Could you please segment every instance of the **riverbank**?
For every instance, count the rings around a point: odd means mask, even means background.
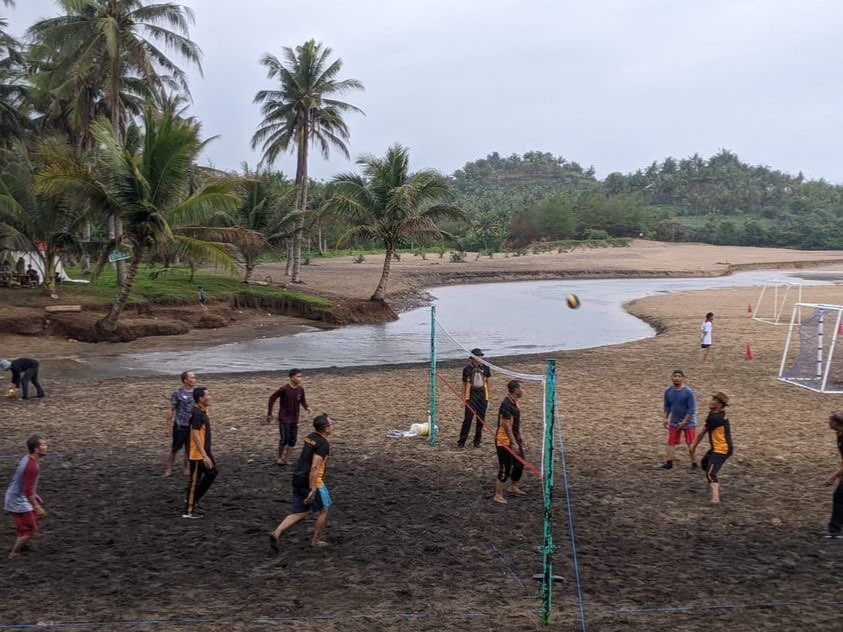
[[[197,376],[213,393],[214,454],[221,472],[206,503],[206,519],[189,525],[179,521],[184,480],[160,478],[162,458],[167,449],[163,421],[174,378],[92,379],[83,373],[66,381],[43,375],[47,399],[1,403],[2,467],[9,474],[29,433],[40,432],[51,442],[38,487],[51,512],[25,564],[11,565],[0,576],[0,589],[8,600],[2,623],[31,622],[27,602],[40,602],[39,621],[194,618],[231,620],[229,627],[262,617],[327,616],[349,631],[372,626],[366,616],[414,612],[445,618],[471,611],[473,619],[454,621],[453,629],[481,630],[491,625],[536,630],[535,603],[516,581],[527,584],[540,567],[534,550],[542,538],[540,484],[527,473],[523,485],[529,495],[501,508],[492,502],[496,458],[488,433],[481,449],[456,450],[463,403],[442,384],[439,403],[440,447],[431,450],[423,440],[385,438],[387,431],[424,420],[428,404],[425,366],[306,371],[304,383],[313,412],[327,411],[336,418],[327,480],[335,500],[328,532],[329,554],[307,548],[310,523],[293,530],[279,557],[270,554],[265,534],[289,508],[289,474],[274,466],[277,427],[264,423],[268,396],[287,378],[278,373]],[[816,538],[829,516],[831,492],[821,484],[839,461],[825,418],[841,400],[781,384],[775,378],[787,329],[753,321],[746,310],[758,291],[738,288],[655,296],[631,302],[629,311],[660,326],[663,335],[620,345],[523,358],[490,358],[515,371],[542,374],[547,357],[557,360],[557,413],[565,441],[584,595],[591,626],[609,630],[698,629],[697,608],[717,606],[727,590],[730,604],[807,603],[783,609],[732,608],[717,615],[730,630],[833,629],[838,610],[809,606],[827,592],[843,557],[843,548]],[[674,471],[655,470],[662,457],[661,397],[674,368],[683,368],[704,412],[710,393],[723,390],[730,396],[735,452],[721,472],[723,504],[710,508],[704,479],[680,449]],[[540,387],[526,382],[522,411],[527,459],[539,461],[541,406]],[[561,483],[557,485],[555,574],[572,577]],[[554,599],[556,625],[573,629],[577,610],[571,581],[560,583]],[[716,313],[711,362],[701,363],[699,323],[707,310]],[[813,301],[840,302],[840,287],[811,288]],[[493,376],[491,414],[503,398],[505,377]],[[226,590],[198,585],[189,578],[211,573]],[[460,365],[442,366],[442,378],[458,384]],[[624,609],[681,609],[637,615],[620,613]],[[57,593],[53,586],[64,577],[75,578]],[[198,536],[207,555],[194,554]],[[397,620],[406,629],[428,629]],[[747,343],[755,358],[746,360]]]
[[[636,240],[627,248],[585,249],[562,253],[547,253],[477,259],[471,255],[461,264],[430,254],[426,259],[404,255],[400,261],[393,263],[388,296],[389,306],[371,314],[351,313],[369,304],[367,298],[377,284],[382,270],[382,257],[369,257],[362,263],[355,263],[352,256],[317,260],[302,269],[304,284],[296,286],[296,292],[332,302],[339,322],[382,321],[394,317],[394,310],[399,311],[424,304],[428,299],[424,292],[428,287],[469,283],[579,278],[720,276],[736,271],[756,268],[843,267],[843,252],[820,252],[711,246],[698,244],[672,244]],[[45,359],[187,349],[265,337],[283,336],[316,327],[332,327],[328,322],[281,315],[267,309],[236,307],[226,302],[212,303],[207,314],[198,305],[178,306],[146,306],[143,314],[127,313],[126,322],[147,332],[176,333],[180,335],[152,335],[127,343],[99,345],[79,342],[83,335],[48,335],[40,321],[44,312],[25,304],[28,313],[16,319],[27,326],[29,335],[0,333],[0,348],[6,356],[33,356]],[[282,264],[260,266],[255,275],[277,287],[285,286]],[[90,329],[95,314],[86,313],[75,326],[76,331]],[[0,317],[17,308],[14,304],[0,305]],[[73,298],[72,291],[60,301],[69,303]],[[7,291],[3,298],[19,296]],[[74,315],[63,317],[72,322]]]

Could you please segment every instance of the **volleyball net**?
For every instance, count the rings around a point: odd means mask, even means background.
[[[540,479],[543,492],[543,543],[539,548],[542,560],[541,596],[542,600],[541,617],[544,624],[549,625],[551,621],[553,585],[556,579],[552,567],[552,557],[556,549],[553,532],[553,495],[555,480],[555,442],[558,436],[561,440],[561,430],[557,434],[556,413],[556,362],[548,359],[545,374],[537,374],[515,371],[491,362],[481,355],[475,354],[463,341],[467,336],[453,333],[436,318],[436,307],[431,307],[430,345],[429,405],[428,412],[430,445],[434,447],[440,442],[439,418],[446,417],[460,427],[460,446],[468,441],[473,424],[480,424],[483,431],[494,437],[497,429],[496,416],[493,410],[475,410],[471,396],[465,395],[470,389],[487,387],[486,381],[465,383],[457,371],[450,368],[454,359],[470,360],[481,367],[481,374],[489,373],[496,395],[506,393],[505,381],[516,380],[522,383],[533,384],[541,390],[542,435],[540,459],[537,465],[512,446],[507,449],[526,471]],[[567,473],[564,457],[564,444],[560,441],[560,457],[572,537],[573,529]],[[439,369],[442,363],[448,363],[447,371]],[[477,402],[478,407],[486,408],[486,402]],[[485,399],[490,400],[488,390]],[[491,397],[496,401],[502,397]]]

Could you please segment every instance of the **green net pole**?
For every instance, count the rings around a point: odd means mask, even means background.
[[[429,405],[428,414],[430,445],[435,448],[437,439],[437,392],[436,369],[436,309],[434,305],[431,308],[431,326],[430,349],[430,378]]]
[[[553,521],[552,508],[554,481],[554,441],[556,377],[556,364],[554,360],[548,360],[546,373],[545,398],[545,433],[544,437],[545,455],[543,469],[544,511],[544,542],[542,550],[543,563],[542,584],[542,623],[548,626],[551,622],[553,578],[552,563],[552,556],[555,550],[553,539]]]

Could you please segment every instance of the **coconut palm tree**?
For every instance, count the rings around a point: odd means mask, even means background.
[[[145,115],[142,151],[137,155],[123,147],[112,126],[104,120],[96,123],[93,130],[98,150],[98,160],[94,170],[65,157],[53,155],[37,181],[37,190],[47,194],[79,202],[104,212],[121,215],[125,221],[125,232],[110,242],[101,255],[97,272],[106,264],[108,254],[117,247],[131,247],[131,260],[126,279],[110,311],[97,325],[106,332],[113,331],[130,295],[138,269],[146,253],[161,242],[177,241],[181,255],[218,264],[233,272],[237,271],[236,263],[228,246],[223,242],[227,232],[225,228],[208,228],[206,222],[237,208],[241,201],[229,182],[213,182],[194,192],[189,192],[189,181],[194,162],[203,146],[197,127],[176,120],[171,113],[159,115],[149,112]],[[173,225],[180,226],[178,232],[174,232]]]
[[[310,144],[314,144],[327,160],[331,146],[349,157],[347,144],[350,134],[342,115],[353,112],[363,113],[358,107],[333,98],[349,91],[363,89],[363,83],[354,79],[337,79],[343,64],[341,59],[329,60],[333,51],[312,39],[293,49],[286,46],[283,50],[283,61],[268,53],[260,61],[266,67],[268,79],[280,81],[276,89],[259,91],[253,101],[262,104],[263,119],[252,139],[252,148],[262,145],[262,163],[270,167],[281,154],[290,151],[295,152],[297,159],[295,182],[298,189],[296,209],[300,212],[293,241],[292,281],[300,284],[301,247],[308,196],[308,161]]]
[[[35,192],[35,179],[40,165],[33,159],[24,142],[18,141],[0,155],[0,246],[0,251],[22,251],[36,254],[41,261],[41,269],[44,274],[43,287],[48,294],[55,295],[56,267],[62,256],[79,253],[80,245],[76,237],[85,218],[79,206],[65,205],[60,201]]]
[[[0,15],[0,145],[20,137],[32,126],[28,113],[27,100],[29,92],[25,77],[23,54],[19,42],[5,32],[8,22]],[[0,0],[6,6],[14,6],[14,2],[10,0]]]
[[[126,94],[139,98],[152,98],[167,88],[188,93],[187,75],[166,53],[167,49],[175,51],[201,72],[201,50],[189,37],[189,27],[195,22],[192,9],[173,3],[151,3],[146,0],[56,0],[64,15],[39,21],[29,29],[28,34],[41,58],[51,63],[53,76],[60,82],[56,89],[74,94],[79,100],[89,88],[101,88],[118,140],[125,140],[129,124],[127,112],[133,108],[132,100],[126,98]],[[118,237],[122,230],[120,216],[109,219],[109,237]],[[84,99],[76,114],[81,121],[93,119]],[[121,261],[118,265],[118,278],[121,284],[125,281],[125,270]]]
[[[97,75],[109,108],[112,125],[122,139],[127,126],[126,107],[123,94],[126,90],[142,96],[149,96],[163,88],[179,89],[189,94],[187,74],[166,53],[166,48],[175,51],[201,72],[201,50],[189,37],[189,27],[195,22],[191,8],[172,3],[151,3],[146,0],[56,0],[64,15],[39,21],[29,29],[28,34],[37,45],[50,52],[51,61],[55,63],[54,71],[67,79]]]
[[[336,191],[327,208],[351,221],[355,225],[345,234],[341,242],[353,237],[363,237],[381,241],[386,249],[383,270],[380,280],[370,300],[384,301],[391,263],[397,249],[411,239],[433,238],[455,242],[454,237],[438,227],[436,222],[441,219],[465,221],[464,211],[450,203],[452,192],[445,178],[435,171],[427,170],[410,173],[408,149],[397,144],[390,147],[383,159],[368,155],[358,158],[357,163],[362,169],[362,174],[340,174],[333,179]]]
[[[246,164],[243,164],[244,176],[240,184],[243,195],[242,205],[232,214],[240,227],[262,234],[266,239],[265,243],[236,244],[244,259],[245,267],[244,283],[249,283],[260,256],[274,245],[285,242],[292,236],[298,213],[293,209],[297,190],[282,174],[263,171],[252,172]]]

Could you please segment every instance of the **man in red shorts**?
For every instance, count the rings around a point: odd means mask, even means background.
[[[678,446],[683,434],[685,443],[688,449],[692,468],[698,468],[697,460],[692,447],[696,438],[697,412],[696,398],[692,389],[685,384],[685,376],[683,370],[677,369],[672,372],[672,385],[665,390],[663,400],[664,419],[663,424],[669,432],[665,463],[659,467],[663,469],[672,469],[676,446]]]
[[[48,447],[46,442],[39,435],[33,435],[27,441],[28,455],[22,458],[6,491],[4,509],[15,517],[17,538],[8,557],[13,560],[23,548],[38,532],[37,520],[46,516],[46,512],[43,507],[43,501],[37,493],[37,487],[40,470],[40,461],[47,453]]]

